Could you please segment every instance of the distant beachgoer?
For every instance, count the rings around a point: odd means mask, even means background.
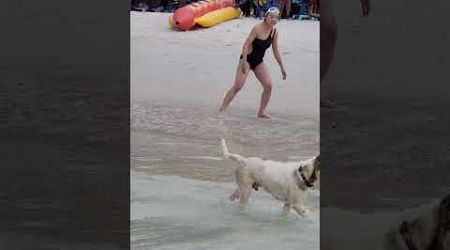
[[[236,5],[241,9],[243,16],[247,17],[251,15],[252,0],[236,0]]]
[[[166,12],[168,9],[168,0],[162,0],[161,2],[162,8],[162,12]]]
[[[219,116],[222,116],[227,107],[236,95],[243,87],[250,70],[252,70],[256,77],[261,83],[264,89],[261,98],[260,106],[257,117],[262,118],[270,118],[266,113],[266,108],[270,99],[272,87],[272,82],[269,70],[263,59],[266,51],[271,45],[276,61],[278,62],[281,72],[283,80],[286,79],[286,71],[283,65],[281,55],[278,46],[278,37],[279,33],[275,27],[278,21],[279,21],[280,13],[279,9],[275,7],[270,7],[265,14],[264,20],[253,27],[243,46],[242,52],[237,69],[234,85],[230,88],[225,97],[222,105],[219,110]]]
[[[279,0],[277,1],[278,5],[279,10],[280,8],[281,13],[281,17],[284,18],[290,18],[291,16],[291,9],[292,1],[290,0]]]

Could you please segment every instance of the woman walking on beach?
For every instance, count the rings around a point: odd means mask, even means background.
[[[222,116],[225,110],[235,96],[242,88],[251,69],[253,71],[256,77],[261,83],[264,89],[261,98],[260,108],[257,116],[260,118],[269,118],[265,111],[271,96],[272,82],[268,68],[263,60],[266,51],[271,45],[276,60],[279,64],[283,80],[286,79],[286,74],[278,47],[278,32],[275,27],[279,19],[280,12],[278,8],[274,7],[269,8],[265,14],[264,20],[253,27],[250,34],[244,43],[242,52],[237,69],[234,85],[229,89],[219,110],[219,116]]]

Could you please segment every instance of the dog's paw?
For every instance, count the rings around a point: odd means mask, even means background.
[[[311,223],[315,223],[316,221],[316,219],[311,215],[313,214],[301,214],[303,215],[296,214],[299,219],[303,221],[306,221]]]
[[[234,193],[230,195],[229,198],[230,201],[233,201],[239,198],[239,193]]]
[[[316,220],[313,214],[310,210],[306,209],[304,209],[302,215],[301,215],[303,219],[304,219],[311,222],[316,222]]]

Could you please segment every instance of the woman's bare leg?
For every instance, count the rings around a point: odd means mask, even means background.
[[[233,99],[240,90],[241,90],[245,83],[247,77],[250,70],[246,70],[248,71],[244,73],[242,71],[242,63],[244,63],[248,64],[248,62],[244,62],[242,58],[241,60],[240,58],[236,73],[234,85],[229,89],[225,97],[222,105],[219,110],[219,116],[222,116],[224,112]]]
[[[280,11],[280,17],[284,17],[282,16],[283,14],[283,10],[285,6],[285,0],[280,0],[278,1],[277,2],[277,6]]]
[[[266,109],[270,99],[271,95],[272,87],[272,83],[268,67],[266,66],[264,62],[263,62],[257,66],[254,70],[254,73],[256,77],[261,83],[264,89],[261,98],[260,108],[258,113],[258,117],[261,118],[269,118],[266,113]]]
[[[291,0],[285,0],[286,2],[285,1],[286,8],[286,12],[285,14],[287,19],[291,18]]]

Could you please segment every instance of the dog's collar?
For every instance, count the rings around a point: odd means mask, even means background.
[[[301,167],[300,170],[300,174],[305,184],[308,188],[313,188],[314,186],[310,181],[304,174],[303,167]]]
[[[313,189],[314,187],[314,186],[311,182],[304,174],[304,172],[303,167],[300,167],[298,171],[300,172],[300,175],[302,180],[299,180],[297,173],[294,174],[296,175],[298,182],[304,181],[302,182],[307,186],[305,187]],[[299,187],[301,188],[301,183],[299,183]]]

